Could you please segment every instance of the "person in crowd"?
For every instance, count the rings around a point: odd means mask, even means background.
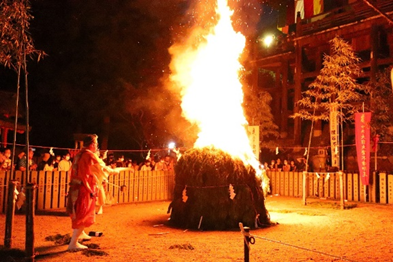
[[[168,155],[166,156],[165,157],[165,163],[167,171],[172,171],[174,170],[174,166],[173,159]]]
[[[167,168],[164,157],[161,157],[159,161],[156,164],[154,170],[157,171],[167,171]]]
[[[297,164],[296,162],[297,170],[298,172],[302,172],[306,170],[306,166],[305,159],[302,157],[298,158],[297,159]]]
[[[139,166],[137,162],[135,160],[133,163],[134,172],[138,171],[139,170]]]
[[[29,170],[35,170],[37,169],[37,165],[34,161],[33,159],[34,155],[34,151],[31,147],[29,150],[28,160],[27,160],[25,152],[25,150],[18,154],[16,168],[16,170],[22,171],[26,171],[27,165],[27,161],[29,164]]]
[[[46,152],[43,155],[42,160],[38,163],[37,167],[37,171],[52,171],[53,169],[53,161],[50,154]]]
[[[151,170],[155,170],[156,162],[154,158],[155,157],[150,157],[149,161],[150,161]]]
[[[116,162],[115,159],[114,155],[111,151],[111,153],[107,153],[107,155],[106,160],[103,161],[105,161],[107,166],[109,166],[112,162]]]
[[[127,159],[125,162],[125,167],[129,168],[133,168],[133,164],[132,159]]]
[[[289,165],[287,160],[284,160],[283,162],[282,171],[286,172],[290,171],[290,165]]]
[[[283,167],[283,165],[280,158],[277,158],[275,168],[277,171],[281,171]]]
[[[70,216],[72,224],[73,233],[68,248],[69,251],[75,251],[88,248],[88,247],[77,242],[81,238],[86,239],[91,238],[84,232],[84,228],[88,227],[95,223],[95,208],[96,204],[98,179],[92,170],[92,166],[99,164],[97,157],[95,153],[98,149],[98,137],[95,135],[87,135],[83,141],[84,146],[81,150],[75,157],[71,171],[70,186],[68,195],[67,212]]]
[[[131,172],[133,172],[138,171],[134,169],[134,164],[132,159],[127,159],[126,162],[126,168]]]
[[[110,162],[108,166],[112,169],[118,168],[117,167],[117,162],[113,160],[113,161]]]
[[[152,169],[151,164],[149,160],[145,160],[144,164],[141,166],[140,171],[151,171]]]
[[[16,166],[16,170],[22,171],[21,170],[21,168],[20,170],[22,163],[23,165],[22,169],[26,170],[26,155],[24,151],[24,150],[20,152],[17,156],[15,160]]]
[[[294,161],[292,159],[290,162],[290,171],[296,172],[297,170],[297,168]]]
[[[116,162],[117,167],[125,167],[124,156],[123,155],[119,157]]]
[[[70,154],[68,153],[66,153],[60,161],[58,165],[58,171],[69,171],[71,169],[72,163],[70,160]]]
[[[11,150],[7,148],[6,148],[3,153],[0,161],[0,170],[3,171],[9,171],[11,168]]]
[[[58,166],[62,158],[61,159],[61,155],[56,155],[53,162],[53,169],[54,171],[58,171]]]
[[[49,160],[45,165],[43,171],[55,171],[53,157],[51,156]]]
[[[270,170],[268,163],[269,162],[264,162],[263,167],[265,170]]]
[[[275,160],[271,160],[271,162],[269,166],[269,169],[272,171],[276,171],[276,164]]]

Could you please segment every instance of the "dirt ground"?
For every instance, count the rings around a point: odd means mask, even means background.
[[[61,212],[35,216],[35,233],[36,261],[176,261],[244,261],[244,246],[243,237],[239,230],[227,231],[197,231],[169,227],[167,210],[169,202],[146,203],[106,206],[103,215],[99,215],[95,224],[86,231],[103,231],[103,237],[95,237],[84,244],[90,244],[89,252],[66,252],[67,244],[56,245],[54,241],[48,241],[44,238],[59,234],[63,236],[71,232],[69,218]],[[266,198],[266,206],[273,221],[279,224],[266,228],[251,230],[251,234],[255,237],[255,244],[251,245],[250,261],[278,261],[282,262],[319,261],[368,261],[372,262],[393,261],[392,235],[393,231],[393,205],[358,203],[352,209],[340,210],[337,202],[310,198],[307,206],[303,205],[301,199],[274,196]],[[14,248],[24,249],[25,216],[17,215],[15,219],[12,243]],[[22,261],[2,250],[0,254],[0,261]],[[5,215],[0,215],[0,229],[2,240],[4,240]]]

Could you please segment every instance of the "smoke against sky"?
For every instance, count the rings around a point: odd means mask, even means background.
[[[171,73],[171,68],[162,70],[164,72],[158,85],[149,87],[149,91],[145,92],[143,98],[138,95],[138,103],[143,103],[138,106],[144,107],[152,113],[156,121],[155,125],[160,127],[161,132],[165,132],[165,136],[172,135],[176,137],[183,143],[188,146],[192,145],[196,138],[197,128],[183,119],[180,106],[181,102],[181,90],[176,86],[174,82],[168,79]],[[174,1],[175,6],[180,4],[178,19],[174,19],[175,23],[169,26],[170,30],[171,44],[165,52],[169,52],[173,60],[174,49],[182,49],[175,52],[192,52],[201,42],[205,41],[204,37],[209,33],[217,21],[217,15],[215,11],[216,4],[216,0],[205,0],[201,1],[187,1],[187,6],[184,1]],[[246,35],[251,35],[255,33],[262,10],[261,3],[255,1],[231,1],[230,5],[234,10],[233,21],[233,25],[235,29]],[[160,17],[162,13],[157,13],[153,12],[155,16]],[[130,110],[135,111],[135,106]],[[163,119],[166,121],[160,123]],[[152,132],[156,133],[157,130]]]
[[[162,145],[169,137],[176,137],[186,145],[186,140],[193,139],[196,132],[181,116],[179,95],[168,86],[169,68],[171,57],[168,50],[175,43],[181,42],[195,26],[205,24],[207,20],[214,24],[214,0],[191,1],[181,0],[147,0],[125,1],[90,0],[78,1],[68,0],[61,2],[50,0],[39,0],[32,2],[33,18],[30,30],[37,48],[46,52],[48,56],[39,63],[29,63],[31,138],[32,144],[67,146],[73,146],[73,133],[98,133],[102,139],[108,131],[110,147],[133,147],[142,145],[144,139],[154,146]],[[241,1],[230,0],[235,9],[234,27],[246,35],[252,35],[258,26],[258,18],[263,11],[257,0]],[[1,84],[0,88],[13,91],[15,84],[14,73],[1,69]],[[103,119],[109,117],[111,128],[103,127]],[[139,140],[138,145],[126,142],[130,140]]]

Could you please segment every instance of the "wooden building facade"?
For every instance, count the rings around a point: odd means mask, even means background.
[[[338,35],[351,44],[355,52],[362,59],[361,67],[365,73],[363,81],[367,81],[373,78],[379,70],[388,67],[393,64],[393,0],[369,0],[373,5],[369,5],[363,0],[349,0],[348,5],[340,7],[307,19],[297,19],[297,23],[291,26],[287,35],[277,39],[275,45],[268,48],[263,46],[260,41],[253,41],[255,45],[252,52],[253,86],[264,86],[261,82],[261,75],[267,72],[275,77],[274,86],[262,88],[273,96],[272,107],[276,123],[279,127],[281,137],[293,141],[295,145],[301,145],[304,133],[301,120],[289,117],[298,110],[296,102],[301,99],[302,94],[320,73],[324,54],[330,54],[329,41]],[[321,132],[321,123],[317,123],[314,129],[314,136],[318,136]]]

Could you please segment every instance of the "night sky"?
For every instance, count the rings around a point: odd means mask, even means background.
[[[194,22],[194,2],[181,0],[152,1],[140,0],[129,1],[87,0],[82,1],[72,0],[65,1],[38,0],[31,1],[33,18],[29,30],[34,40],[35,48],[45,51],[48,55],[38,63],[32,60],[28,61],[30,112],[30,144],[43,146],[66,147],[74,147],[73,133],[97,133],[101,140],[107,133],[109,149],[128,149],[163,148],[169,140],[174,140],[180,145],[189,146],[193,137],[188,135],[190,127],[180,118],[179,101],[161,84],[169,75],[168,68],[170,57],[167,50],[176,41],[180,41]],[[236,26],[244,34],[250,36],[275,23],[275,12],[262,5],[257,0],[251,1],[232,1],[237,13]],[[16,91],[16,73],[3,67],[0,71],[0,90]],[[18,135],[18,143],[24,143],[24,135]],[[213,0],[205,0],[206,7]],[[109,125],[104,125],[104,119],[109,120]],[[23,99],[24,85],[21,89]],[[8,141],[12,141],[11,133]]]

